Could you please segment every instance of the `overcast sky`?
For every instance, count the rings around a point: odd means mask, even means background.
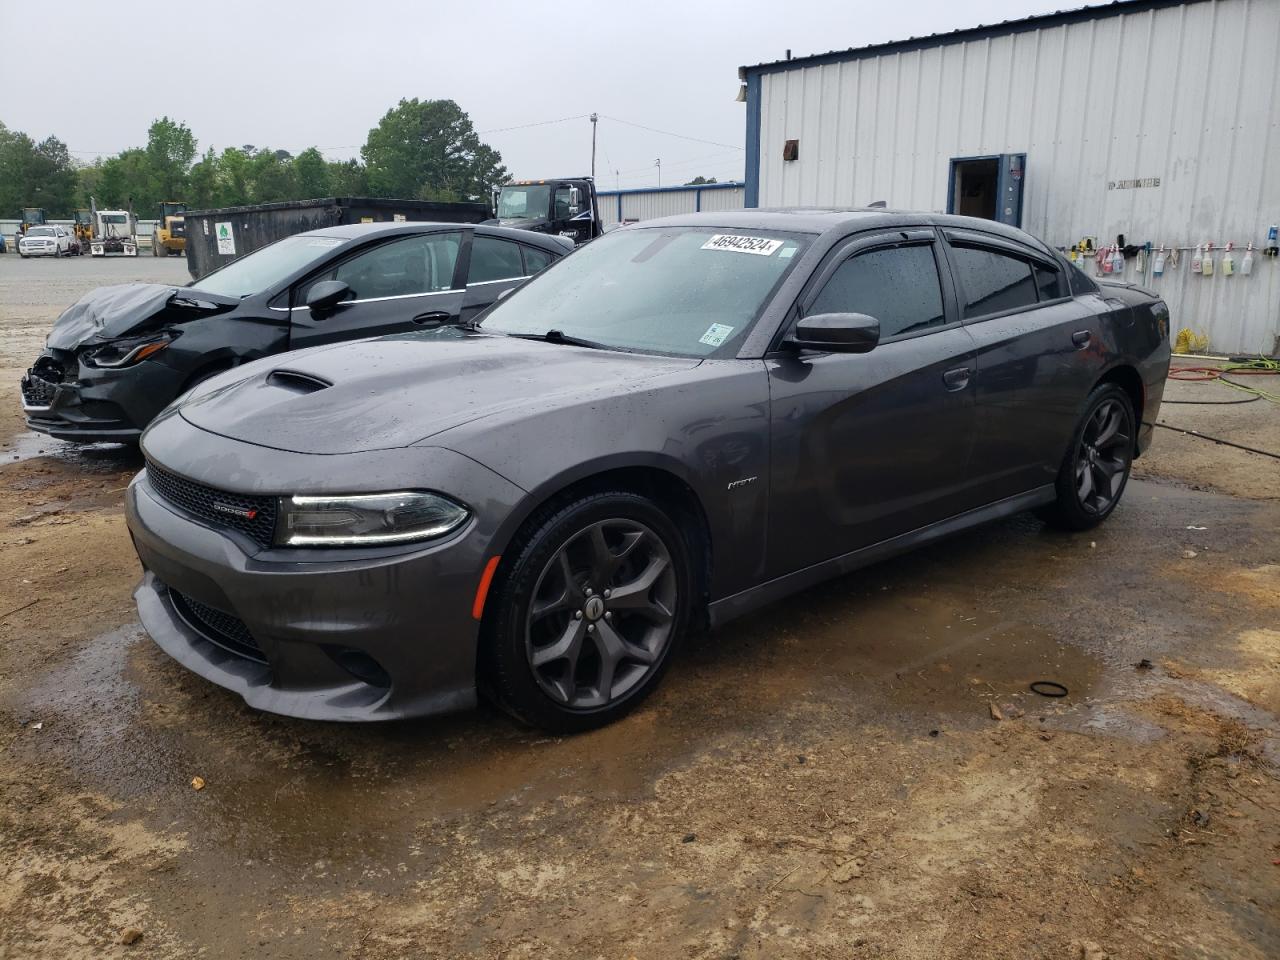
[[[585,174],[590,165],[590,126],[585,114],[599,113],[597,173],[604,188],[655,185],[659,176],[653,160],[661,157],[663,185],[687,181],[696,175],[740,179],[743,167],[744,105],[736,102],[738,66],[838,49],[1014,19],[1075,4],[1062,0],[839,0],[583,2],[411,2],[407,0],[199,0],[193,3],[144,0],[69,0],[29,3],[0,0],[0,35],[9,54],[0,93],[0,122],[40,139],[55,134],[82,160],[144,144],[148,123],[164,114],[187,123],[204,149],[248,144],[299,151],[314,144],[332,159],[355,157],[371,126],[401,98],[452,98],[460,104],[517,178]]]

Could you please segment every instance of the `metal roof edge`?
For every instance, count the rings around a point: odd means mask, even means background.
[[[737,188],[745,188],[745,181],[728,181],[706,184],[689,184],[661,187],[646,187],[609,190],[597,190],[597,196],[613,196],[649,193],[690,192],[694,191]]]
[[[793,58],[739,66],[739,78],[744,81],[750,75],[782,72],[798,66],[811,66],[856,60],[896,53],[901,53],[948,44],[972,41],[1115,16],[1218,0],[1112,0],[1112,2],[1044,14],[987,25],[979,25],[947,32]]]

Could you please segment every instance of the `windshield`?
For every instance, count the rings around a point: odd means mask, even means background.
[[[262,291],[282,281],[343,243],[343,239],[303,234],[285,238],[235,260],[192,284],[194,288],[226,297],[244,298]]]
[[[44,227],[36,227],[28,229],[28,236],[55,236],[55,232],[52,228]]]
[[[127,214],[102,214],[101,217],[103,223],[108,224],[125,224],[127,221]]]
[[[500,193],[497,215],[500,220],[539,219],[546,218],[549,207],[551,189],[550,185],[530,185],[526,186],[504,186]]]
[[[693,357],[732,355],[799,254],[809,244],[809,238],[775,231],[746,231],[711,228],[670,227],[622,230],[593,241],[542,274],[516,294],[495,306],[483,322],[483,330],[516,335],[544,335],[549,331],[612,348]]]

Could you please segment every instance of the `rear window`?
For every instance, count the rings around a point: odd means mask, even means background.
[[[1040,300],[1044,301],[1062,298],[1069,295],[1065,279],[1060,271],[1037,262],[1033,267],[1034,274]]]
[[[1026,260],[987,249],[962,246],[952,246],[961,291],[963,295],[965,318],[973,318],[1015,309],[1032,307],[1039,301],[1030,263]]]

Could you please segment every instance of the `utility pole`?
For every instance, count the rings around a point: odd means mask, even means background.
[[[598,116],[594,111],[589,118],[592,125],[592,142],[591,165],[591,176],[594,181],[596,171],[596,137]]]
[[[658,186],[660,189],[661,185],[661,157],[654,160],[654,164],[657,168]]]

